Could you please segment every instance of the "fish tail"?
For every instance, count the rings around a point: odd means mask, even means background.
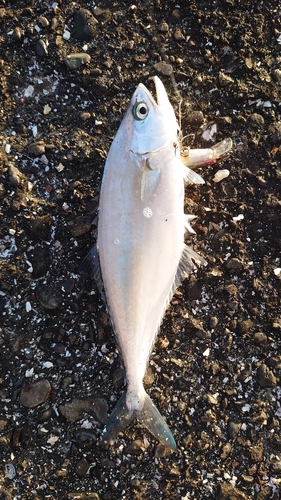
[[[109,441],[117,437],[117,435],[127,427],[132,420],[136,419],[150,431],[154,436],[157,439],[163,444],[173,450],[176,450],[176,444],[172,434],[166,422],[150,398],[147,393],[145,393],[143,409],[139,410],[129,411],[126,405],[126,392],[121,397],[107,421],[102,436],[102,441]]]

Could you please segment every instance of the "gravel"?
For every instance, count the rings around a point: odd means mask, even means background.
[[[278,500],[280,496],[281,446],[280,430],[281,408],[281,310],[280,303],[281,279],[280,182],[281,130],[280,119],[281,9],[279,1],[259,2],[233,0],[161,2],[90,1],[0,0],[1,43],[0,70],[1,99],[0,146],[0,339],[1,355],[0,378],[0,499],[37,499],[161,499],[188,500],[235,499]],[[123,370],[104,303],[93,281],[78,274],[79,265],[95,239],[98,198],[105,159],[131,95],[140,81],[153,91],[152,76],[159,73],[177,114],[181,97],[181,124],[185,147],[207,148],[229,136],[234,142],[233,152],[216,164],[199,171],[207,183],[186,188],[186,212],[197,216],[192,247],[204,256],[209,265],[184,282],[171,301],[153,352],[145,382],[152,398],[174,434],[179,449],[173,453],[158,443],[138,422],[132,425],[109,447],[99,440],[103,425],[123,389]],[[219,181],[212,180],[219,171]]]

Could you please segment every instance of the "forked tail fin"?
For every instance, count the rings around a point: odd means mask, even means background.
[[[102,436],[102,441],[109,441],[113,439],[128,426],[131,421],[135,419],[145,426],[154,436],[157,439],[163,444],[173,450],[176,450],[176,443],[170,430],[165,421],[148,395],[149,394],[145,394],[144,405],[142,410],[135,410],[131,413],[127,408],[126,403],[126,392],[121,397],[107,421]]]

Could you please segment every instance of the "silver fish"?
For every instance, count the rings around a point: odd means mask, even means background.
[[[80,266],[79,272],[88,273],[90,268],[98,281],[102,280],[109,312],[119,349],[124,363],[127,387],[108,420],[103,435],[103,440],[110,441],[134,419],[138,419],[161,443],[174,450],[176,443],[169,428],[143,387],[143,380],[150,354],[166,309],[176,289],[184,278],[205,262],[203,258],[184,244],[184,231],[194,232],[190,225],[193,216],[184,214],[184,182],[200,184],[204,182],[200,176],[184,165],[181,160],[178,142],[178,123],[164,87],[160,79],[155,77],[157,103],[144,85],[140,84],[136,89],[109,151],[105,166],[100,196],[97,247],[91,250]],[[99,264],[101,273],[99,278]]]

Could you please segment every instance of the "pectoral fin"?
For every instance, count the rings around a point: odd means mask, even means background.
[[[148,160],[147,159],[143,170],[141,181],[141,200],[144,202],[149,200],[153,194],[158,184],[160,177],[160,170],[156,169],[156,170],[151,169],[150,165]]]

